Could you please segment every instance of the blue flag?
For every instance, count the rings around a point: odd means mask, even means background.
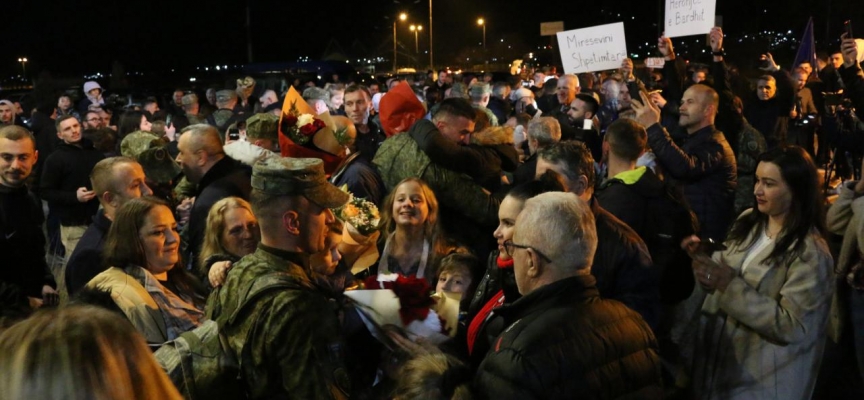
[[[799,43],[799,47],[794,62],[790,67],[790,72],[794,72],[795,68],[801,63],[806,61],[810,63],[814,72],[818,72],[819,66],[817,62],[814,36],[813,31],[813,20],[811,16],[807,24],[803,37]]]

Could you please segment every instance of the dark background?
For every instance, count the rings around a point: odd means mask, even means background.
[[[193,69],[198,66],[235,65],[247,63],[246,28],[246,1],[231,2],[174,0],[56,2],[44,0],[13,0],[4,3],[2,50],[0,54],[0,76],[5,80],[22,72],[18,57],[27,56],[27,75],[33,77],[46,70],[57,76],[110,73],[114,60],[120,62],[127,72]],[[533,2],[502,0],[434,0],[435,66],[452,65],[479,52],[482,33],[475,20],[482,15],[487,21],[488,58],[511,59],[550,43],[550,38],[539,36],[539,22],[564,20],[566,30],[624,20],[629,51],[644,57],[656,42],[658,14],[663,12],[663,1],[625,1],[621,0]],[[299,56],[320,59],[327,48],[338,49],[350,57],[385,57],[379,70],[392,61],[392,19],[401,11],[409,13],[408,23],[399,23],[400,52],[409,63],[414,55],[413,35],[407,28],[411,22],[425,26],[420,38],[421,53],[428,49],[428,0],[305,1],[250,0],[254,62],[296,61]],[[852,19],[858,26],[859,37],[864,37],[864,8],[859,0],[818,0],[760,1],[720,0],[717,13],[723,16],[730,56],[776,50],[781,58],[791,57],[809,16],[813,16],[818,49],[829,50],[841,32],[843,20]],[[677,49],[698,58],[702,48],[695,41],[701,38],[675,39]],[[791,40],[773,44],[764,35],[753,41],[752,36],[766,30],[781,32]],[[428,67],[428,55],[424,53],[417,58],[417,66]],[[752,40],[731,44],[747,33]]]

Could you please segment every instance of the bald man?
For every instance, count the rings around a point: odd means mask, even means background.
[[[203,240],[206,223],[206,218],[211,206],[223,198],[234,196],[249,200],[251,169],[225,155],[222,142],[217,129],[209,125],[196,124],[185,128],[178,141],[179,153],[176,160],[180,166],[187,180],[196,185],[194,205],[192,206],[185,237],[188,245],[187,262],[197,262],[196,258]]]
[[[650,101],[645,93],[640,92],[641,102],[633,102],[632,107],[636,112],[636,120],[647,129],[649,146],[654,153],[659,164],[668,176],[676,180],[683,188],[684,194],[697,217],[700,224],[702,237],[721,241],[725,238],[727,229],[735,217],[733,210],[734,193],[737,182],[736,162],[734,154],[723,134],[713,126],[719,103],[718,94],[711,88],[702,84],[695,84],[685,91],[679,109],[679,129],[686,131],[687,139],[681,146],[675,144],[668,133],[660,124],[660,108]]]

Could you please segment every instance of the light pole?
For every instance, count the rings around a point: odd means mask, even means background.
[[[422,25],[411,25],[410,28],[411,31],[414,32],[415,36],[415,53],[419,53],[419,42],[418,35],[420,30],[421,32],[423,28]]]
[[[393,71],[394,75],[396,73],[397,59],[397,33],[396,28],[397,20],[394,20],[393,27]],[[403,21],[407,20],[407,14],[403,12],[399,16],[398,20]]]
[[[482,27],[483,35],[483,47],[485,52],[486,46],[486,28],[485,21],[482,17],[477,19],[477,24]]]
[[[432,33],[433,29],[432,16],[432,0],[429,0],[429,51],[430,67],[429,65],[430,70],[434,70],[433,53],[433,37]]]
[[[29,60],[25,57],[21,57],[23,58],[18,58],[18,62],[20,62],[22,66],[22,73],[25,77],[26,79],[26,64],[28,61]]]

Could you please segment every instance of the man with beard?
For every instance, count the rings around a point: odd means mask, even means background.
[[[591,155],[597,160],[602,159],[602,144],[600,139],[599,130],[595,123],[594,118],[599,108],[599,103],[593,96],[586,94],[580,93],[573,99],[567,112],[569,119],[569,124],[593,154]]]
[[[734,220],[733,204],[737,178],[736,159],[730,146],[723,134],[713,126],[719,103],[719,96],[715,90],[702,84],[695,84],[685,91],[679,110],[679,130],[686,131],[686,136],[680,146],[673,142],[668,132],[660,124],[660,108],[651,102],[646,94],[640,93],[642,102],[633,102],[637,122],[647,129],[648,143],[663,171],[681,185],[684,195],[699,221],[701,237],[722,241],[726,236],[727,229]]]
[[[40,201],[29,190],[25,183],[38,159],[34,138],[26,129],[16,126],[5,126],[0,129],[0,234],[0,250],[4,258],[4,268],[0,268],[0,312],[4,313],[12,309],[20,309],[41,304],[50,305],[56,304],[59,299],[55,290],[56,284],[45,260],[45,237],[42,231],[44,218]]]
[[[574,75],[570,74],[565,74],[558,80],[556,94],[558,102],[560,106],[554,108],[548,115],[557,119],[561,126],[562,134],[561,141],[574,140],[584,141],[580,134],[581,132],[574,128],[570,123],[570,118],[567,113],[571,104],[580,90],[578,78]]]

